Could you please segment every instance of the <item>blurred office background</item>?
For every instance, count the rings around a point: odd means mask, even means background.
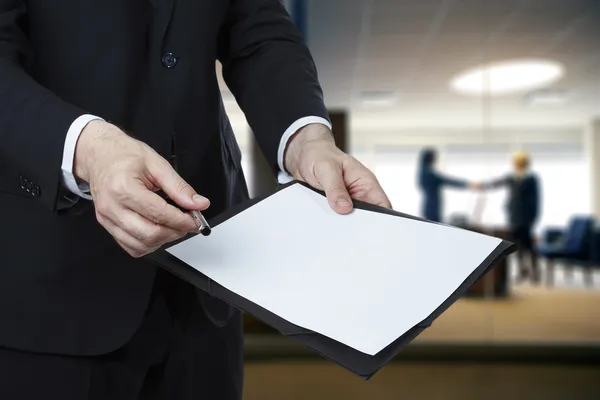
[[[536,246],[543,250],[540,261],[541,282],[517,281],[514,257],[501,264],[368,383],[330,363],[323,361],[249,317],[246,321],[247,339],[247,399],[354,399],[551,398],[561,399],[600,398],[600,317],[600,228],[600,0],[290,0],[285,2],[315,57],[338,144],[375,171],[396,210],[420,216],[421,194],[416,184],[419,151],[428,146],[439,150],[438,170],[473,181],[485,181],[510,172],[512,153],[526,150],[541,184],[541,215],[535,227]],[[444,189],[443,222],[459,221],[467,228],[501,236],[506,235],[505,191],[480,192]],[[243,154],[243,166],[253,195],[257,195],[275,184],[265,167],[248,126],[232,95],[222,82],[223,96]]]

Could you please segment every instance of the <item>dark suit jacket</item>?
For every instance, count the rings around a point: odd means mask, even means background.
[[[419,185],[422,190],[423,196],[422,214],[424,218],[432,221],[441,222],[443,202],[441,190],[446,186],[460,188],[464,188],[468,185],[466,181],[449,177],[439,173],[432,168],[422,168],[419,172]]]
[[[484,185],[484,187],[490,188],[505,187],[508,189],[508,199],[506,205],[509,223],[512,229],[531,229],[539,216],[540,204],[539,184],[537,176],[532,173],[520,178],[514,175],[509,175]]]
[[[124,344],[137,328],[147,306],[156,270],[147,260],[128,257],[96,221],[92,204],[83,200],[70,208],[61,181],[61,164],[65,135],[71,123],[84,113],[99,115],[144,141],[166,157],[171,155],[173,142],[180,174],[198,191],[213,200],[208,216],[220,212],[245,196],[240,166],[240,153],[224,113],[215,72],[215,60],[221,61],[227,83],[244,111],[260,145],[274,169],[280,136],[297,118],[312,115],[328,118],[311,56],[279,0],[60,0],[0,0],[0,218],[1,224],[0,257],[0,346],[39,352],[85,355],[108,353]]]

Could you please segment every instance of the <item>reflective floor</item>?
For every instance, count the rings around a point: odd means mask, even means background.
[[[534,286],[527,283],[513,286],[510,297],[503,299],[464,298],[454,304],[434,322],[432,326],[415,339],[414,344],[439,344],[450,345],[455,344],[488,345],[524,345],[543,346],[555,344],[573,346],[589,345],[600,346],[600,319],[597,314],[600,309],[600,290],[563,285],[558,287]],[[280,356],[298,352],[301,347],[295,342],[276,334],[271,335],[246,335],[246,355],[251,356]]]
[[[248,363],[246,369],[245,400],[267,400],[274,399],[297,400],[303,399],[318,400],[342,400],[431,399],[491,400],[550,399],[582,400],[600,399],[600,368],[567,366],[443,364],[392,364],[387,366],[370,381],[366,382],[336,366],[325,362],[274,362],[270,363]]]
[[[497,300],[475,299],[461,299],[437,319],[434,324],[416,339],[416,343],[478,342],[491,344],[500,343],[528,343],[539,344],[566,343],[575,345],[592,343],[596,344],[600,343],[600,320],[597,315],[600,304],[600,290],[581,288],[566,285],[550,288],[543,285],[537,286],[523,284],[512,287],[510,298]]]

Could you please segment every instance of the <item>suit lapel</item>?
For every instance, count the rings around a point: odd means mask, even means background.
[[[155,28],[158,34],[161,41],[165,38],[172,18],[175,5],[177,0],[149,0],[154,10],[154,14]]]

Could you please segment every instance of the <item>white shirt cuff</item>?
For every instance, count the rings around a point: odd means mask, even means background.
[[[79,137],[84,128],[90,121],[97,120],[103,120],[102,118],[86,114],[77,118],[71,125],[67,133],[64,146],[63,156],[61,169],[63,174],[63,182],[68,189],[73,193],[87,200],[92,200],[92,198],[89,194],[89,185],[86,183],[78,183],[74,175],[73,169],[76,145]]]
[[[284,159],[285,151],[290,138],[300,129],[308,125],[318,123],[326,126],[330,129],[332,129],[331,122],[324,118],[315,116],[308,116],[299,119],[292,124],[284,133],[280,141],[277,158],[279,168],[278,177],[278,181],[281,185],[287,183],[293,180],[293,177],[285,170]]]

